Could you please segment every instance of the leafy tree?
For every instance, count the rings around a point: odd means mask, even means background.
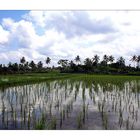
[[[19,71],[19,67],[18,63],[14,63],[12,67],[13,67],[13,71],[18,72]]]
[[[133,55],[130,61],[134,62],[134,67],[136,67],[135,63],[137,60],[137,56],[135,55]]]
[[[86,58],[84,61],[85,66],[86,70],[89,70],[87,71],[92,70],[92,60],[90,58]]]
[[[139,69],[140,67],[140,55],[138,55],[137,58],[137,65]]]
[[[36,63],[35,65],[34,61],[31,61],[29,64],[30,68],[31,66],[32,71],[35,70],[36,70]]]
[[[96,67],[97,65],[98,64],[100,59],[98,55],[94,55],[93,59],[93,63]]]
[[[117,63],[118,63],[120,68],[125,67],[125,59],[123,57],[119,57],[117,61]]]
[[[111,63],[113,63],[114,59],[114,58],[111,54],[108,59],[110,60],[107,60]]]
[[[46,62],[47,65],[50,64],[51,60],[50,57],[47,57]]]
[[[106,66],[109,61],[109,57],[106,55],[103,56],[103,61],[105,64]]]
[[[58,62],[58,64],[62,66],[63,68],[67,67],[68,64],[68,60],[66,59],[60,59]]]
[[[42,70],[41,69],[43,68],[43,64],[42,61],[39,61],[37,65],[38,69]]]
[[[75,60],[78,65],[81,61],[81,60],[79,55],[77,55],[75,59]]]
[[[26,62],[25,57],[23,57],[20,59],[20,63],[23,64]]]
[[[26,62],[24,65],[24,67],[25,71],[29,71],[29,62]]]

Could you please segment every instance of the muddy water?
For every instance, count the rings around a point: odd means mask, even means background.
[[[65,130],[67,129],[71,130],[76,129],[90,129],[94,130],[105,129],[140,129],[140,81],[126,81],[119,85],[112,83],[107,82],[103,83],[98,83],[92,80],[88,81],[82,80],[72,80],[60,80],[20,86],[10,87],[0,89],[0,129],[50,129],[61,129]]]

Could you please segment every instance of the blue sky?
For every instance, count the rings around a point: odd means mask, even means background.
[[[22,16],[30,11],[26,10],[0,10],[0,21],[4,18],[11,18],[15,20],[16,21],[17,21],[21,20]]]
[[[139,55],[140,49],[140,38],[139,40],[140,32],[140,11],[131,11],[127,12],[123,11],[30,11],[18,10],[2,11],[1,9],[0,14],[0,63],[7,64],[9,61],[14,62],[19,62],[19,60],[23,55],[29,61],[34,60],[36,62],[45,60],[47,56],[52,57],[52,65],[56,65],[58,60],[64,58],[69,59],[74,59],[76,55],[80,55],[82,60],[88,57],[92,58],[96,54],[98,54],[102,60],[104,54],[110,55],[114,55],[116,59],[121,56],[125,58],[127,64],[131,63],[129,60],[133,54]]]

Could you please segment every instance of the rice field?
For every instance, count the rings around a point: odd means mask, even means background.
[[[91,75],[84,75],[80,74],[72,77],[72,75],[65,75],[65,78],[46,80],[35,82],[34,83],[18,84],[7,86],[1,85],[0,92],[0,129],[7,130],[7,129],[14,130],[75,130],[127,130],[140,129],[140,77],[134,76],[125,76]],[[5,79],[4,82],[8,82]]]

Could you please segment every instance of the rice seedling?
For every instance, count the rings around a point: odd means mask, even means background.
[[[45,116],[46,115],[42,114],[41,118],[35,125],[35,129],[37,130],[41,130],[45,129],[45,125],[46,121]]]
[[[57,127],[57,121],[56,117],[53,117],[49,123],[47,128],[53,130],[55,130]]]
[[[95,95],[92,96],[94,105],[96,105],[96,102]]]
[[[8,121],[9,123],[8,118],[8,112],[7,110],[6,117],[6,129],[8,129]]]
[[[83,119],[83,115],[82,112],[80,112],[77,118],[77,129],[81,129],[83,126],[82,120],[83,120],[82,117]]]
[[[132,119],[134,119],[135,112],[134,105],[133,106],[132,115]]]
[[[14,116],[14,127],[17,128],[17,113],[15,109]]]
[[[86,117],[88,120],[88,112],[89,102],[86,106]]]
[[[128,131],[130,123],[129,118],[128,116],[128,119],[126,121],[126,128]]]
[[[30,113],[30,109],[28,112],[28,129],[30,129],[31,118]]]
[[[65,109],[63,109],[62,113],[62,117],[64,121],[65,119]]]
[[[135,113],[135,118],[137,122],[138,120],[138,110],[136,110]]]
[[[98,100],[98,109],[100,113],[101,111],[101,104]]]
[[[51,117],[52,115],[52,103],[50,103],[49,106],[49,113]]]
[[[132,131],[134,129],[135,121],[135,119],[132,124],[131,129]]]
[[[108,117],[106,113],[104,113],[103,118],[103,125],[105,129],[108,129]]]
[[[115,107],[115,113],[117,110],[117,104],[118,104],[116,100]]]

